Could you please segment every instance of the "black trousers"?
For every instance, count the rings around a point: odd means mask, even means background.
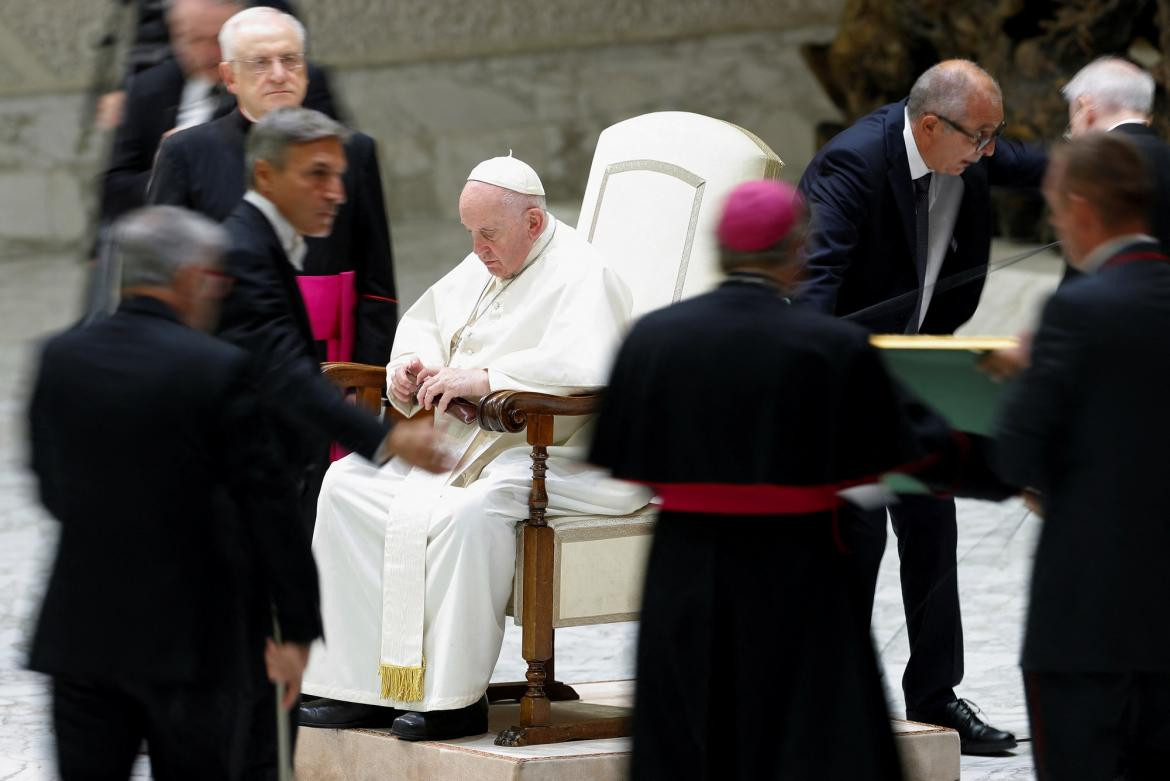
[[[149,686],[131,683],[96,683],[58,675],[53,680],[53,722],[56,735],[59,776],[63,781],[117,781],[128,778],[143,741],[147,743],[154,777],[157,781],[187,780],[204,781],[242,778],[246,762],[250,709],[245,697],[229,691],[179,686]]]
[[[1170,766],[1170,673],[1058,673],[1025,671],[1024,676],[1037,781],[1148,781],[1167,779]]]
[[[308,537],[311,542],[314,531],[318,500],[325,473],[330,464],[328,448],[325,448],[316,460],[305,466],[302,477],[298,481],[297,488],[302,521],[307,531]]]
[[[923,715],[956,698],[954,688],[964,675],[962,631],[957,581],[957,526],[954,500],[924,496],[905,496],[900,503],[889,508],[892,525],[898,540],[902,594],[910,647],[910,656],[903,675],[902,685],[909,716]],[[862,611],[868,626],[870,620],[880,564],[886,543],[886,510],[865,511],[846,506],[839,515],[846,544],[851,552]]]
[[[242,778],[246,781],[276,781],[278,777],[275,686],[268,684],[263,687],[260,694],[252,699],[250,705],[250,723],[248,729],[248,738]],[[293,708],[285,713],[284,718],[289,722],[290,754],[295,752],[298,723],[297,708]]]

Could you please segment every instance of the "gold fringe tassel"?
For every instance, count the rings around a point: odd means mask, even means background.
[[[384,664],[380,664],[381,690],[381,696],[385,699],[391,699],[402,702],[418,702],[424,698],[424,684],[425,658],[421,666],[401,666]]]

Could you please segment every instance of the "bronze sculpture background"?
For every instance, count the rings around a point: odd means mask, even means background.
[[[916,76],[935,62],[956,57],[976,61],[997,78],[1004,92],[1008,137],[1047,144],[1060,138],[1068,123],[1068,109],[1059,89],[1083,66],[1102,54],[1125,56],[1143,65],[1154,75],[1157,85],[1154,126],[1164,138],[1170,136],[1165,100],[1170,78],[1170,0],[948,0],[847,0],[836,39],[831,44],[804,46],[803,54],[814,75],[844,115],[846,125],[879,106],[905,98]],[[999,233],[1034,240],[1049,239],[1038,193],[996,193]],[[818,125],[818,146],[845,125]]]

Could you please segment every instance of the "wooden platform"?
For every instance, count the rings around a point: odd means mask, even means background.
[[[517,720],[518,704],[499,704],[491,707],[489,734],[452,741],[415,743],[397,740],[385,730],[299,730],[296,760],[297,781],[381,781],[385,779],[461,781],[604,781],[625,779],[630,747],[628,738],[512,748],[494,746],[494,735]],[[933,726],[895,720],[893,726],[908,781],[959,781],[959,740],[956,732]],[[597,718],[627,713],[633,686],[630,680],[574,685],[583,698],[580,702],[553,703],[555,718],[570,720]]]

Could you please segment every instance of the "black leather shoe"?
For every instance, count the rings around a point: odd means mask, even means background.
[[[361,727],[388,727],[404,712],[393,708],[321,698],[300,704],[298,711],[299,725],[306,727],[339,729]]]
[[[394,721],[390,732],[401,739],[411,741],[436,740],[446,740],[484,734],[488,729],[488,703],[486,695],[477,702],[464,708],[423,712],[406,712]]]
[[[992,727],[981,719],[970,701],[963,699],[958,699],[946,704],[937,710],[908,712],[908,719],[946,727],[956,730],[960,737],[962,754],[981,755],[1001,753],[1017,747],[1017,741],[1014,734]]]

